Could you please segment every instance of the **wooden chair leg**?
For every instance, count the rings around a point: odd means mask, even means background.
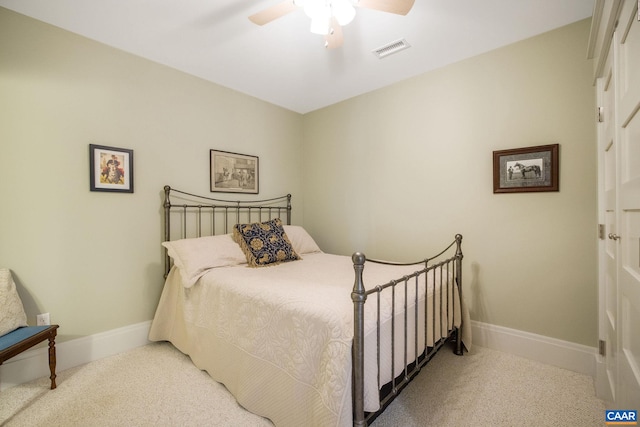
[[[55,381],[56,377],[56,360],[55,339],[55,331],[49,338],[49,366],[51,374],[50,378],[51,382],[51,390],[55,389],[57,386]]]

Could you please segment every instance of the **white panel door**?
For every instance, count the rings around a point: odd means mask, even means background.
[[[618,72],[617,86],[619,99],[617,106],[619,164],[618,211],[619,239],[614,241],[619,245],[618,292],[617,353],[618,381],[615,402],[619,409],[640,409],[640,25],[637,8],[638,2],[630,0],[624,3],[615,38]]]
[[[616,91],[615,78],[613,66],[613,49],[609,49],[609,54],[604,66],[602,77],[598,79],[598,104],[601,109],[599,116],[598,156],[599,156],[601,208],[602,212],[600,220],[605,226],[604,233],[612,235],[617,232],[616,222],[617,216],[616,203],[617,169],[616,128],[615,111]],[[616,362],[617,350],[617,314],[618,310],[617,291],[617,258],[618,246],[615,240],[606,238],[601,244],[601,266],[603,273],[600,278],[599,301],[599,313],[600,320],[599,331],[600,339],[606,343],[605,354],[602,362],[598,364],[598,396],[609,401],[614,401],[617,384],[617,366]]]

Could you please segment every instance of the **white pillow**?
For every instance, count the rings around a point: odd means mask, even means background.
[[[162,245],[167,248],[169,256],[173,259],[174,265],[178,267],[183,281],[183,285],[188,288],[194,285],[197,280],[209,270],[213,268],[245,264],[247,261],[245,256],[238,244],[233,239],[230,233],[224,235],[220,235],[178,240],[167,242],[163,242]]]
[[[303,227],[292,225],[284,225],[283,227],[287,236],[289,239],[295,252],[300,255],[302,254],[309,253],[322,252],[314,240]]]
[[[0,269],[0,306],[2,309],[0,312],[0,336],[4,335],[22,326],[27,326],[27,319],[22,302],[17,292],[16,287],[9,269]]]

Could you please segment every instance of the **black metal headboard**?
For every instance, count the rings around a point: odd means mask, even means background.
[[[240,223],[261,222],[276,218],[280,218],[285,224],[291,225],[291,194],[270,199],[254,200],[224,200],[201,196],[174,189],[167,185],[164,188],[164,241],[231,233],[233,225]],[[171,260],[165,247],[165,278],[171,267]]]

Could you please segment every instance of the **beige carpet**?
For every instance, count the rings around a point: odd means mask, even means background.
[[[47,377],[0,392],[0,425],[5,426],[231,426],[273,426],[269,421],[242,409],[224,387],[196,368],[189,359],[168,343],[154,343],[140,348],[58,373],[58,389],[50,391]],[[589,377],[476,346],[471,352],[462,357],[453,355],[448,349],[443,349],[374,423],[374,427],[477,426],[603,426],[605,403],[594,396],[593,380]]]

